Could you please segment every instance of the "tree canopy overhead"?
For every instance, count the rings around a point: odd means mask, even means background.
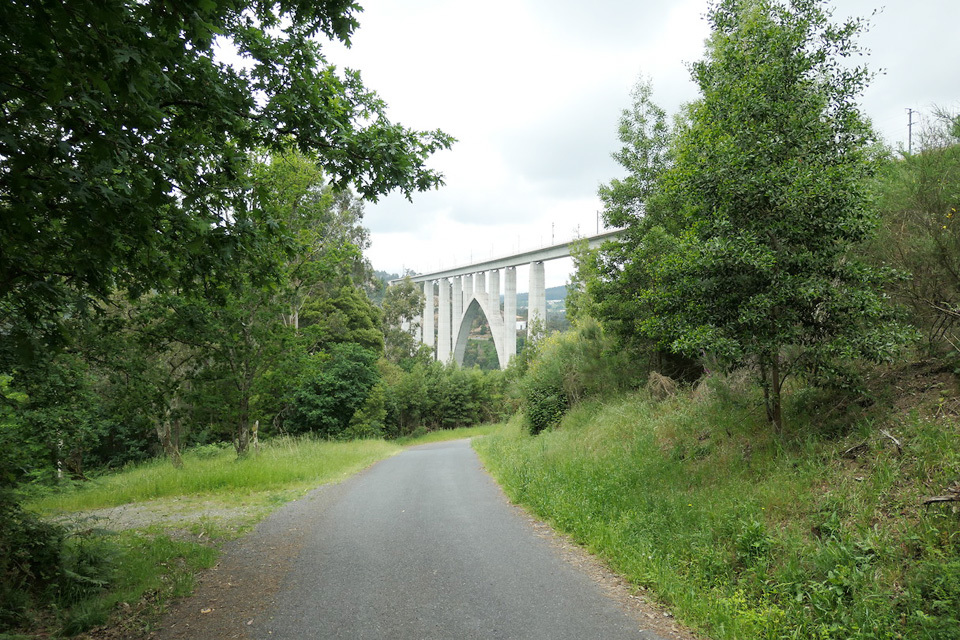
[[[388,121],[383,101],[364,86],[357,72],[332,68],[324,59],[319,38],[336,39],[348,44],[361,7],[350,0],[71,0],[13,0],[0,6],[0,161],[0,313],[5,323],[16,316],[35,326],[58,315],[65,301],[103,296],[119,285],[135,292],[153,288],[187,269],[211,269],[251,239],[247,164],[252,151],[293,143],[313,157],[336,188],[351,184],[368,200],[397,189],[407,195],[441,185],[442,176],[424,164],[431,152],[450,147],[453,138],[439,131],[419,133]],[[231,67],[217,56],[219,50],[236,50],[244,64]]]

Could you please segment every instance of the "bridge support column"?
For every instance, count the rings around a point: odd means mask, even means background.
[[[461,316],[466,309],[474,294],[473,278],[473,274],[469,274],[462,277],[463,284],[462,299],[462,305],[459,312]]]
[[[455,276],[452,280],[452,317],[455,329],[459,329],[459,321],[462,316],[464,306],[463,283],[463,278],[459,276]]]
[[[490,306],[500,312],[501,308],[500,301],[500,272],[497,270],[493,270],[487,273],[487,293],[490,302]]]
[[[438,328],[438,338],[436,350],[436,359],[442,363],[446,363],[450,356],[452,328],[451,309],[451,301],[450,299],[451,287],[450,281],[446,278],[440,278],[439,283]]]
[[[422,343],[428,346],[432,349],[435,349],[434,329],[434,281],[426,281],[424,284],[424,309],[420,325],[422,333]]]
[[[486,272],[479,272],[474,275],[474,295],[478,297],[486,296]]]
[[[537,340],[546,331],[546,303],[544,262],[530,262],[528,305],[528,340]],[[540,333],[534,334],[535,328],[539,323]]]
[[[506,362],[503,363],[504,368],[516,354],[517,343],[516,320],[516,306],[517,302],[516,289],[516,271],[515,267],[508,267],[504,269],[504,301],[503,305],[504,323],[504,334],[505,356]]]

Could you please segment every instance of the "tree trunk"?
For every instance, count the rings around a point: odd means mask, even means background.
[[[245,394],[241,402],[241,406],[238,418],[234,443],[238,458],[247,454],[250,438],[249,413],[249,400]]]
[[[163,418],[156,423],[156,430],[159,441],[165,455],[176,468],[181,468],[183,464],[179,449],[173,436],[174,430],[174,422],[178,423],[176,429],[179,433],[179,418],[175,421],[171,419],[172,409],[168,406],[164,412]]]
[[[781,395],[780,362],[779,350],[773,350],[772,352],[760,357],[761,384],[763,389],[766,413],[769,421],[774,427],[776,433],[781,434],[783,425]]]
[[[781,395],[780,356],[779,349],[772,354],[771,370],[772,412],[772,420],[776,433],[781,434],[783,429],[783,425]]]

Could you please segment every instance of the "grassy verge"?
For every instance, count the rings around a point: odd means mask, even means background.
[[[500,425],[496,424],[488,424],[472,427],[468,427],[456,429],[431,431],[418,436],[401,438],[395,441],[398,444],[408,446],[483,436],[496,432]]]
[[[237,459],[232,449],[209,446],[186,452],[183,468],[178,469],[161,459],[134,466],[117,473],[93,480],[74,490],[48,495],[32,503],[31,507],[46,513],[75,512],[166,498],[202,497],[228,504],[271,501],[277,492],[288,498],[304,490],[348,476],[401,449],[397,445],[380,440],[333,442],[304,438],[278,438],[264,444],[259,453],[253,453],[242,459]]]
[[[136,465],[67,490],[42,496],[30,502],[27,508],[64,523],[71,531],[64,550],[69,566],[84,577],[84,588],[74,593],[59,594],[57,611],[36,612],[30,635],[1,637],[35,637],[53,632],[70,635],[108,624],[113,637],[136,636],[148,628],[171,599],[190,594],[196,572],[216,563],[221,542],[247,531],[277,507],[324,483],[336,482],[410,446],[487,434],[493,426],[432,432],[393,443],[381,440],[334,442],[303,438],[277,438],[265,443],[259,453],[237,460],[231,448],[208,446],[186,452],[181,470],[162,459]]]
[[[635,584],[652,588],[680,619],[716,639],[775,638],[960,638],[960,520],[949,504],[921,506],[922,499],[960,479],[960,422],[955,418],[912,415],[886,421],[882,428],[901,443],[900,448],[868,418],[841,434],[798,401],[794,406],[791,433],[775,438],[752,403],[715,395],[698,401],[688,395],[657,403],[638,395],[608,404],[585,404],[572,411],[558,429],[531,438],[517,418],[497,434],[474,442],[482,459],[513,500],[524,505],[601,556]]]

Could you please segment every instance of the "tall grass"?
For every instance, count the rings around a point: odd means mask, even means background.
[[[240,459],[235,456],[232,447],[209,445],[188,451],[183,456],[184,466],[178,470],[163,458],[131,466],[118,472],[92,480],[80,486],[39,497],[28,504],[31,509],[46,513],[65,513],[117,506],[165,498],[208,498],[223,502],[244,502],[259,496],[273,503],[294,497],[304,490],[342,479],[386,457],[396,454],[407,446],[485,435],[495,431],[497,424],[456,429],[432,431],[394,441],[376,439],[341,442],[318,439],[307,436],[274,438],[263,444],[260,450]]]
[[[183,468],[177,469],[165,460],[160,459],[128,468],[120,472],[94,480],[77,489],[46,496],[31,503],[32,508],[45,512],[70,512],[115,506],[164,498],[187,496],[207,496],[229,501],[241,500],[251,495],[269,491],[306,489],[340,479],[401,450],[398,445],[379,440],[337,442],[301,437],[274,439],[263,445],[259,452],[237,460],[232,448],[204,447],[185,453]]]
[[[797,431],[787,438],[775,438],[752,403],[714,399],[698,402],[686,397],[657,403],[639,395],[609,404],[586,404],[574,409],[557,429],[532,437],[517,418],[492,437],[475,441],[475,448],[510,496],[597,553],[636,584],[652,588],[682,620],[717,639],[776,638],[960,638],[960,520],[948,507],[920,507],[920,497],[933,486],[944,486],[960,476],[960,428],[955,421],[932,422],[915,418],[898,425],[902,454],[867,421],[842,438],[820,436],[815,414],[791,416]],[[842,455],[849,447],[866,442],[858,457]]]
[[[485,424],[472,427],[462,427],[457,429],[428,431],[417,435],[413,435],[401,438],[394,441],[397,444],[409,446],[476,437],[488,435],[497,431],[501,425],[497,424]]]
[[[216,548],[192,542],[130,532],[125,532],[106,537],[84,536],[71,540],[66,549],[67,553],[96,554],[97,574],[108,587],[75,600],[68,597],[60,599],[61,607],[57,614],[63,635],[73,635],[95,626],[108,623],[118,609],[129,614],[124,626],[129,635],[139,636],[138,629],[148,625],[148,620],[161,611],[170,598],[189,595],[195,583],[195,572],[214,565],[218,556]]]

